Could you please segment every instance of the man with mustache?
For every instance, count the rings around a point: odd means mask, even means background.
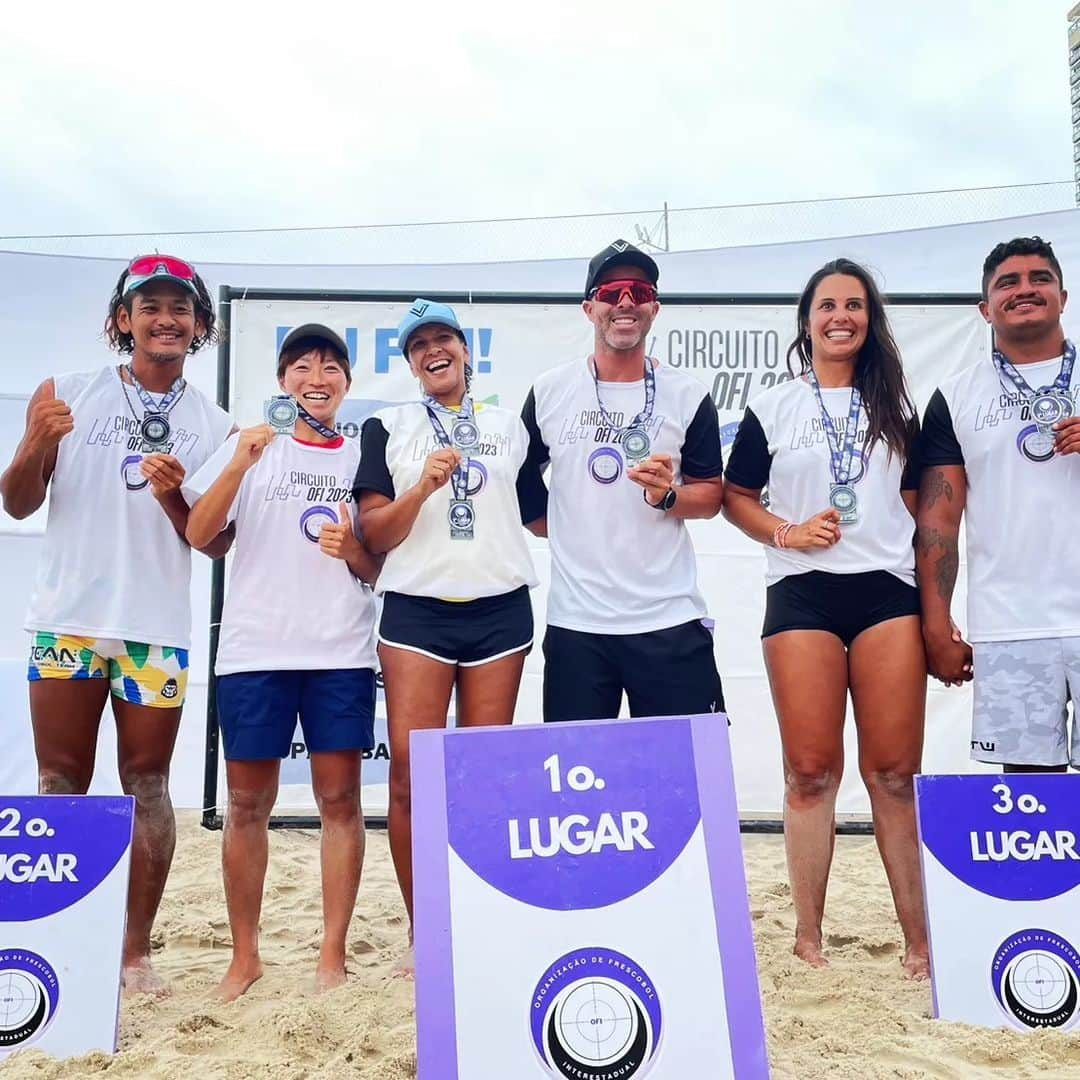
[[[118,769],[123,790],[135,798],[135,822],[122,972],[127,989],[162,993],[166,989],[150,963],[150,933],[174,852],[175,824],[168,788],[169,768],[187,685],[190,636],[190,549],[184,536],[189,510],[179,490],[186,474],[197,469],[230,434],[230,417],[183,377],[185,357],[215,340],[215,316],[206,286],[189,262],[157,253],[134,258],[120,276],[111,298],[105,325],[105,339],[124,359],[91,372],[58,374],[45,380],[29,399],[24,436],[0,482],[4,509],[15,518],[28,517],[50,496],[43,552],[26,625],[32,636],[27,679],[41,794],[85,794],[93,776],[99,724],[109,695],[117,727]],[[219,536],[202,550],[215,557],[226,548]]]
[[[930,673],[949,685],[975,679],[971,754],[974,759],[1003,766],[1004,771],[1060,771],[1080,765],[1080,740],[1074,723],[1070,741],[1066,705],[1080,694],[1080,551],[1077,545],[1077,497],[1080,492],[1080,419],[1076,413],[1075,348],[1065,337],[1061,320],[1067,298],[1061,267],[1049,243],[1038,237],[1021,237],[995,246],[983,264],[981,312],[994,331],[994,354],[944,381],[931,399],[924,418],[916,558],[923,613],[923,630]],[[966,512],[969,646],[950,626],[950,606],[958,569],[958,532]]]
[[[658,266],[648,254],[619,239],[589,261],[582,309],[594,327],[593,353],[543,373],[529,393],[522,417],[531,439],[520,485],[529,492],[522,505],[536,509],[528,528],[550,539],[552,570],[544,651],[543,711],[546,722],[616,717],[625,691],[632,716],[708,713],[725,708],[710,632],[704,624],[705,605],[696,583],[696,560],[685,520],[717,515],[723,495],[721,444],[716,411],[707,389],[696,378],[647,356],[647,336],[657,315]],[[549,464],[550,501],[544,488],[541,470]]]

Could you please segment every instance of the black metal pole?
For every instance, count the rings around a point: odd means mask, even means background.
[[[219,757],[219,732],[216,693],[216,676],[214,672],[220,632],[225,582],[225,561],[222,557],[214,560],[212,568],[210,607],[208,679],[206,718],[206,742],[202,823],[204,828],[215,829],[222,827],[222,819],[217,810],[217,788]],[[220,331],[217,359],[217,404],[227,411],[230,403],[230,375],[229,334],[231,323],[231,289],[227,286],[220,286],[218,296],[218,320]]]

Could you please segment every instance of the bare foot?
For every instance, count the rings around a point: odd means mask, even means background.
[[[345,984],[347,980],[347,971],[343,961],[328,962],[324,963],[321,959],[316,971],[316,990],[321,992],[337,988]]]
[[[910,978],[917,981],[929,980],[930,975],[930,968],[927,945],[917,946],[907,945],[901,962],[905,971]]]
[[[793,954],[814,968],[823,968],[828,966],[828,961],[822,953],[820,942],[803,939],[797,939],[793,949]]]
[[[160,998],[171,996],[171,990],[154,968],[148,956],[144,956],[126,962],[122,968],[121,983],[125,990],[130,993],[148,993]]]
[[[231,1002],[243,995],[264,974],[261,962],[258,958],[241,960],[234,958],[226,974],[218,987],[218,994],[224,1002]]]
[[[415,953],[411,942],[409,948],[400,961],[395,967],[392,973],[392,977],[412,981],[415,979]]]

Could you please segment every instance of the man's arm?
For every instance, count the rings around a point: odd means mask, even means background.
[[[922,626],[930,674],[951,686],[972,678],[972,650],[968,643],[955,637],[951,620],[951,603],[959,565],[959,528],[966,501],[966,472],[963,465],[940,465],[925,467],[921,480],[917,514],[916,551],[916,567],[922,610]]]
[[[49,377],[36,389],[27,406],[25,430],[12,461],[0,478],[0,497],[5,511],[14,519],[24,519],[36,511],[45,501],[47,487],[56,466],[58,443],[73,430],[74,422],[70,409],[64,401],[56,399],[54,381]]]

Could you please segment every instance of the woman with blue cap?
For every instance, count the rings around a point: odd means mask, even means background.
[[[383,408],[366,421],[361,434],[362,452],[354,488],[365,546],[386,559],[375,589],[384,599],[377,646],[384,676],[391,750],[389,828],[392,855],[411,923],[412,893],[409,737],[413,730],[445,727],[452,692],[456,691],[458,727],[511,723],[525,658],[533,642],[533,621],[529,590],[537,581],[521,524],[544,517],[543,493],[519,490],[519,476],[529,440],[518,414],[494,405],[474,403],[470,393],[471,371],[467,341],[454,310],[444,304],[417,298],[399,325],[398,343],[421,389],[421,400]],[[412,977],[411,954],[400,973]]]

